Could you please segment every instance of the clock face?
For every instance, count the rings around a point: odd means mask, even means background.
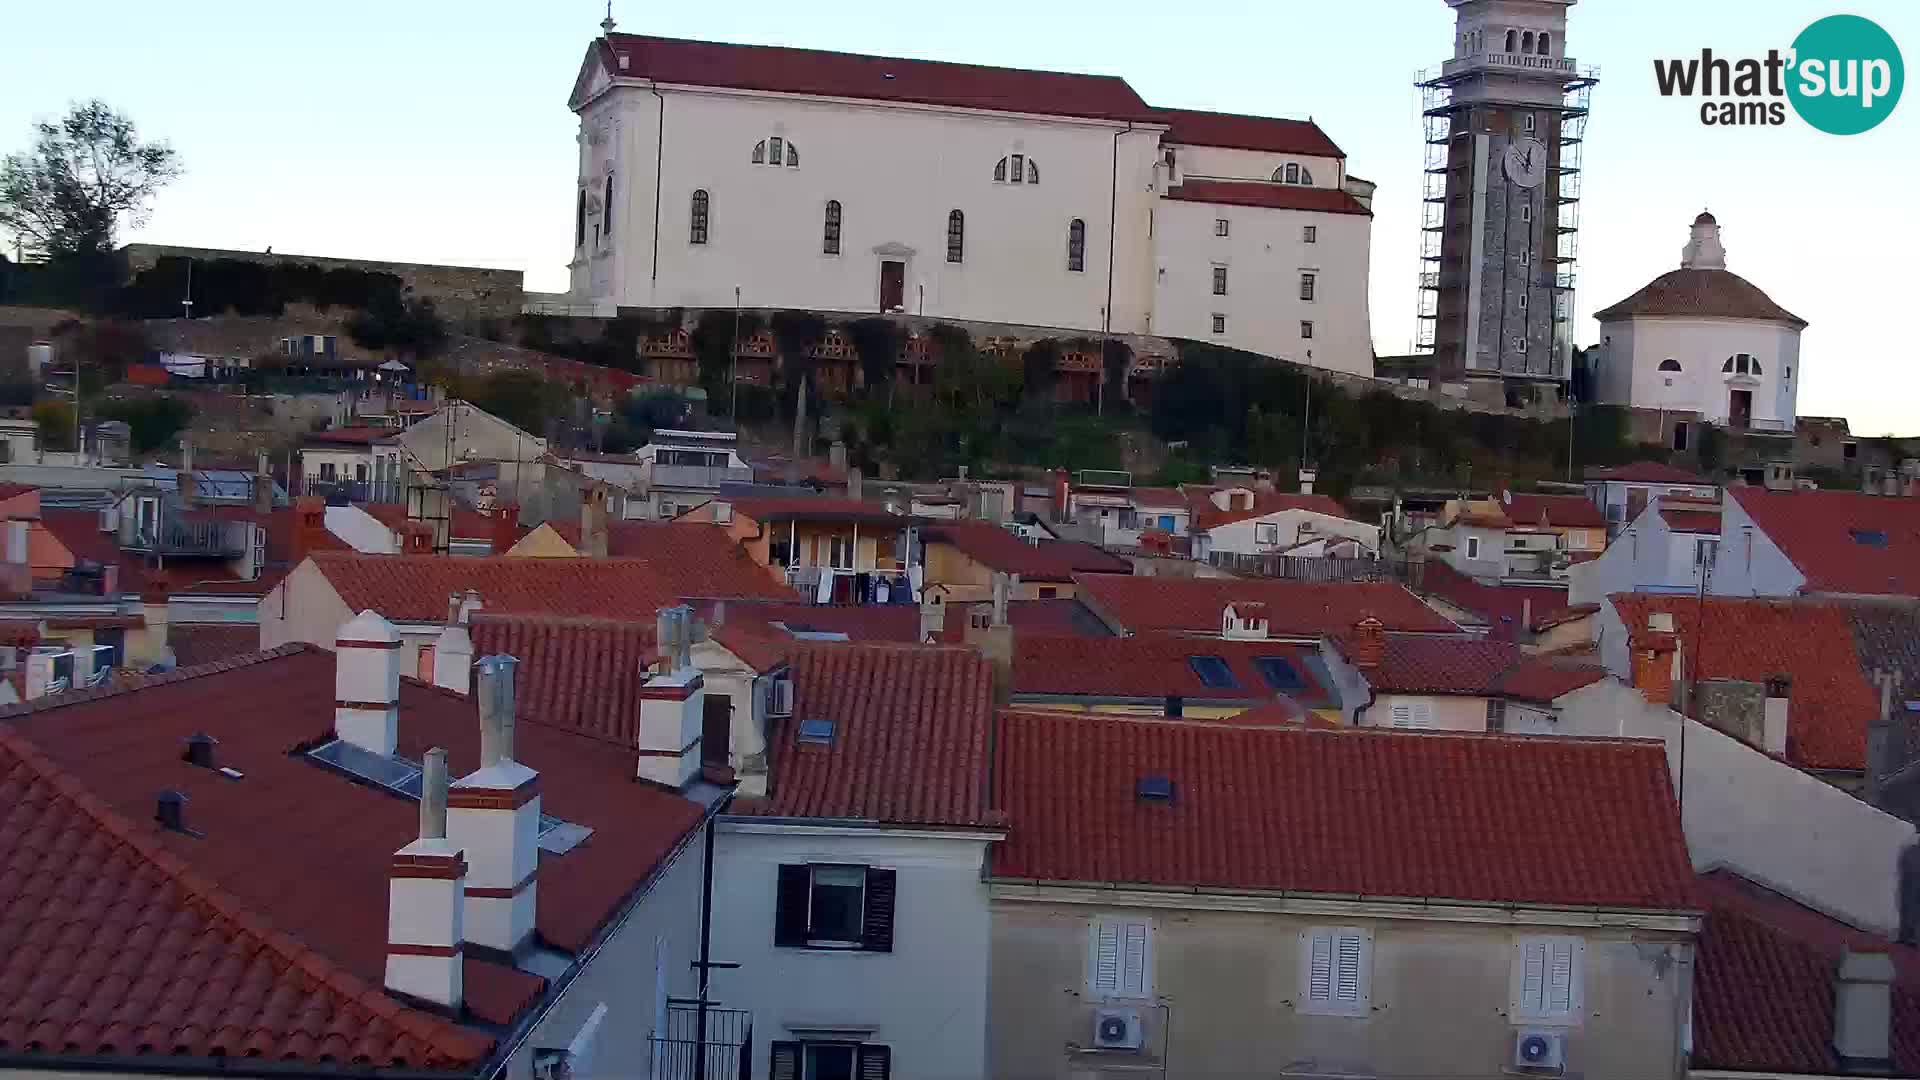
[[[1518,186],[1531,189],[1538,186],[1545,180],[1548,156],[1547,148],[1538,139],[1522,138],[1510,143],[1505,152],[1503,162],[1505,171],[1509,179]]]

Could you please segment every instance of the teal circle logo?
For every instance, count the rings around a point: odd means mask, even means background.
[[[1873,128],[1889,116],[1900,98],[1905,78],[1901,53],[1891,36],[1874,21],[1855,15],[1833,15],[1810,24],[1793,42],[1794,65],[1787,87],[1790,102],[1804,121],[1826,133],[1840,135],[1860,134]]]

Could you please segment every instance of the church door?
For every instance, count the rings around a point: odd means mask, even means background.
[[[880,263],[880,310],[884,312],[904,309],[904,262],[888,260]]]
[[[1752,414],[1752,391],[1741,389],[1730,390],[1729,417],[1729,426],[1736,430],[1746,430],[1750,425]]]

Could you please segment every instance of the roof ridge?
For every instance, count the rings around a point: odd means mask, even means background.
[[[408,1034],[434,1043],[439,1052],[452,1056],[469,1051],[450,1052],[442,1041],[445,1036],[486,1039],[486,1045],[471,1052],[475,1060],[494,1044],[493,1038],[472,1034],[452,1022],[407,1006],[289,933],[275,928],[272,922],[148,836],[129,818],[40,751],[31,739],[10,726],[0,724],[0,746],[8,750],[124,848],[179,887],[188,906],[200,906],[208,918],[228,928],[234,936],[250,939],[282,961],[282,972],[297,971],[344,999],[343,1004],[354,1006],[408,1029]],[[211,664],[195,671],[201,673],[220,665]]]
[[[87,703],[115,697],[136,691],[222,673],[309,651],[325,651],[305,642],[291,642],[271,649],[258,651],[190,667],[149,675],[140,675],[133,679],[104,687],[67,691],[0,707],[0,720],[47,711],[70,705]]]
[[[1538,744],[1644,750],[1661,748],[1660,739],[1617,736],[1527,735],[1480,731],[1412,730],[1350,725],[1327,728],[1310,727],[1290,728],[1237,727],[1232,724],[1232,718],[1213,719],[1092,710],[1056,710],[1003,707],[996,711],[1001,718],[1037,716],[1048,719],[1069,719],[1088,723],[1108,721],[1180,727],[1223,732],[1277,732],[1283,735],[1304,732],[1340,737],[1425,740],[1446,739],[1517,746]]]
[[[625,39],[641,42],[663,42],[677,44],[692,44],[744,49],[775,49],[786,52],[836,56],[879,61],[897,61],[940,65],[945,67],[997,71],[1007,71],[1114,80],[1132,87],[1122,75],[1094,74],[1053,69],[1017,67],[960,61],[941,60],[789,45],[764,45],[696,38],[616,32],[608,34],[604,40]]]

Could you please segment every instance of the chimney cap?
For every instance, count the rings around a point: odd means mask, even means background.
[[[182,760],[193,766],[204,768],[214,768],[214,752],[219,740],[203,732],[198,732],[185,738]]]

